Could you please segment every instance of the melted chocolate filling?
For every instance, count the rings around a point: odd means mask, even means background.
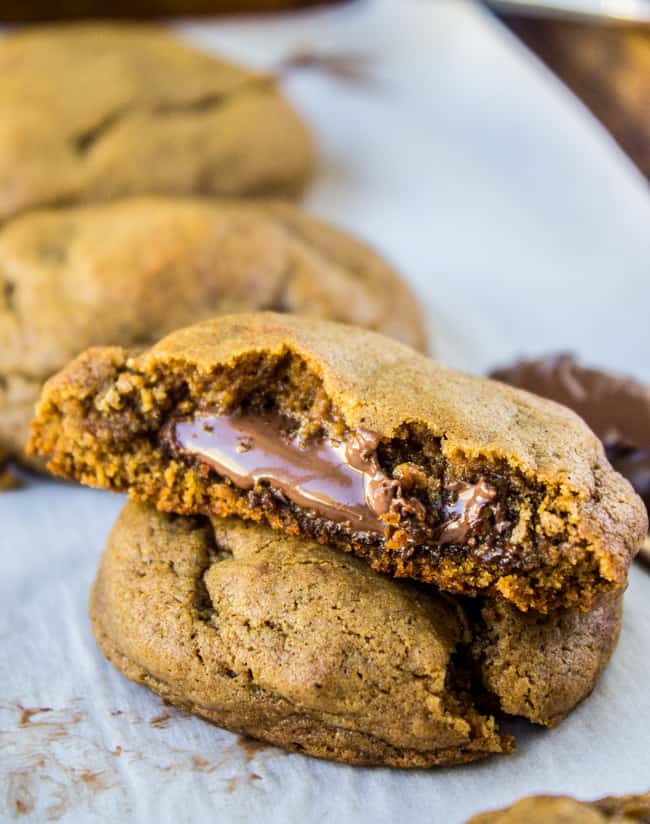
[[[175,452],[189,456],[209,466],[240,489],[249,491],[266,486],[301,508],[353,531],[384,537],[389,519],[394,523],[394,514],[399,515],[399,521],[410,525],[411,542],[447,545],[464,543],[481,529],[488,506],[495,502],[498,490],[484,478],[473,484],[457,481],[447,483],[448,501],[436,528],[427,528],[427,510],[419,499],[405,495],[400,481],[390,478],[382,468],[377,455],[380,436],[362,428],[345,441],[329,440],[325,438],[302,440],[292,431],[289,422],[276,414],[255,414],[240,412],[226,415],[205,414],[173,424],[167,436]]]
[[[250,490],[264,481],[301,507],[314,510],[320,515],[361,531],[383,532],[383,523],[378,517],[388,512],[397,492],[398,483],[389,479],[380,469],[375,454],[377,441],[371,433],[362,432],[349,443],[336,443],[325,440],[302,441],[283,432],[282,422],[269,416],[239,414],[221,416],[209,415],[188,421],[179,421],[174,428],[174,439],[182,451],[196,456],[241,489]]]

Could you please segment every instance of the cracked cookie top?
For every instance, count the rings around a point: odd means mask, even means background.
[[[489,707],[552,726],[590,692],[617,637],[621,598],[604,598],[599,614],[570,612],[532,618],[502,604],[484,602],[479,613],[470,602],[445,596],[432,587],[392,581],[335,548],[273,532],[267,527],[236,519],[176,517],[159,513],[152,507],[129,503],[116,520],[90,602],[95,635],[108,658],[123,672],[168,699],[223,726],[313,755],[352,762],[410,767],[457,763],[511,750],[513,740],[501,734]]]
[[[156,27],[119,24],[74,24],[36,27],[0,39],[0,221],[33,207],[100,201],[127,194],[195,192],[224,195],[295,195],[302,190],[314,166],[313,147],[307,130],[271,78],[197,51]]]
[[[106,655],[129,677],[218,724],[308,754],[350,762],[413,767],[469,761],[511,749],[511,740],[497,733],[494,721],[475,710],[471,697],[453,683],[452,655],[467,630],[461,609],[448,600],[381,577],[358,560],[329,547],[293,539],[241,521],[216,519],[212,526],[204,519],[176,518],[130,502],[117,520],[101,565],[91,602],[91,615],[96,636]]]

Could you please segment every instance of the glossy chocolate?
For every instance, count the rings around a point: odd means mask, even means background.
[[[250,490],[262,481],[302,508],[358,531],[383,535],[387,526],[381,517],[389,513],[397,513],[408,520],[414,535],[431,544],[463,544],[482,525],[484,508],[495,500],[497,490],[482,478],[475,484],[452,482],[448,485],[450,500],[443,513],[443,522],[434,541],[426,532],[427,510],[418,499],[404,496],[400,482],[389,478],[380,466],[377,454],[380,437],[375,433],[360,429],[343,443],[323,439],[302,441],[291,431],[288,423],[278,416],[237,413],[228,415],[205,414],[190,420],[180,420],[173,425],[172,441],[175,449],[210,466],[241,489]]]
[[[508,368],[494,371],[491,377],[566,405],[582,417],[603,442],[608,457],[613,466],[630,481],[650,509],[650,388],[629,378],[611,374],[579,365],[571,355],[561,354],[534,360],[524,360]]]
[[[267,416],[235,414],[231,415],[205,415],[193,420],[177,422],[174,428],[174,438],[178,447],[210,465],[240,488],[248,490],[264,480],[300,507],[313,510],[328,519],[348,525],[356,530],[383,533],[384,525],[379,516],[389,510],[398,486],[380,470],[376,457],[377,437],[364,431],[349,443],[333,443],[323,439],[304,442],[283,432],[280,420]]]
[[[455,501],[447,506],[447,521],[443,526],[437,540],[441,545],[452,544],[464,544],[481,524],[484,508],[495,500],[497,492],[495,487],[482,478],[475,484],[469,484],[461,482],[452,482],[448,488],[453,492],[457,493]]]

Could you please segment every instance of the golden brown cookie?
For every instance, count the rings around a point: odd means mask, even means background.
[[[129,503],[115,525],[91,598],[91,617],[98,642],[109,659],[131,679],[144,684],[165,698],[223,727],[314,756],[352,763],[415,767],[460,763],[511,750],[511,741],[497,734],[493,720],[478,713],[469,697],[453,685],[452,654],[468,630],[461,611],[448,600],[381,577],[357,559],[331,548],[287,537],[241,521],[216,519],[212,529],[206,520],[162,515],[152,508]]]
[[[623,600],[620,593],[608,593],[600,597],[591,611],[586,613],[571,609],[558,610],[545,616],[532,611],[522,613],[514,607],[500,600],[485,601],[475,618],[474,638],[470,655],[477,661],[483,685],[487,691],[497,697],[500,708],[505,713],[524,717],[537,724],[554,727],[582,700],[589,695],[609,661],[618,640],[621,626]]]
[[[146,505],[129,503],[113,530],[94,590],[91,610],[96,636],[107,657],[130,678],[148,686],[163,697],[221,725],[308,754],[351,762],[411,767],[461,762],[512,749],[512,740],[499,734],[493,718],[479,707],[493,706],[540,723],[554,725],[591,691],[617,639],[621,596],[607,596],[593,613],[557,613],[534,618],[503,604],[456,601],[431,587],[391,581],[357,559],[334,548],[273,532],[268,527],[240,520],[165,515]],[[546,644],[547,658],[540,656],[539,644]]]
[[[566,796],[534,796],[521,800],[509,808],[476,816],[470,819],[466,824],[605,824],[610,821],[619,824],[650,824],[650,792],[640,795],[634,795],[604,798],[593,802],[580,802]]]
[[[626,480],[611,469],[599,440],[574,413],[559,405],[495,382],[451,371],[393,340],[358,328],[296,316],[262,313],[218,318],[175,332],[141,355],[116,347],[90,349],[46,384],[32,431],[31,452],[50,457],[49,468],[56,474],[100,487],[126,492],[165,511],[239,516],[266,521],[277,529],[330,542],[365,557],[377,570],[434,583],[444,590],[458,594],[500,596],[524,610],[566,606],[589,610],[600,592],[624,588],[629,564],[648,528],[645,508]]]
[[[105,204],[30,213],[0,228],[0,445],[22,460],[33,408],[44,380],[90,345],[119,343],[127,347],[149,345],[173,329],[220,313],[268,308],[346,321],[379,330],[422,349],[427,335],[416,300],[398,274],[380,257],[358,240],[290,205],[277,202],[238,202],[148,195]]]
[[[302,191],[314,164],[312,141],[305,126],[279,91],[273,79],[192,49],[159,28],[133,25],[81,24],[34,27],[0,38],[0,222],[27,209],[109,200],[125,195],[147,193],[241,195],[293,195]]]

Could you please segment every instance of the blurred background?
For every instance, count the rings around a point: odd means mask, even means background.
[[[201,46],[283,75],[285,88],[312,125],[320,148],[320,169],[305,201],[310,209],[359,233],[388,255],[411,280],[429,307],[438,356],[452,365],[480,372],[515,355],[570,348],[591,363],[616,368],[649,380],[647,307],[649,302],[650,208],[646,176],[650,173],[650,31],[640,25],[577,19],[550,13],[534,16],[502,10],[520,4],[498,3],[499,9],[471,0],[355,0],[321,5],[295,14],[231,14],[313,4],[278,0],[144,0],[129,3],[76,0],[14,2],[3,0],[0,17],[11,22],[88,15],[184,15],[169,20],[182,36]],[[207,15],[189,22],[186,16]]]

